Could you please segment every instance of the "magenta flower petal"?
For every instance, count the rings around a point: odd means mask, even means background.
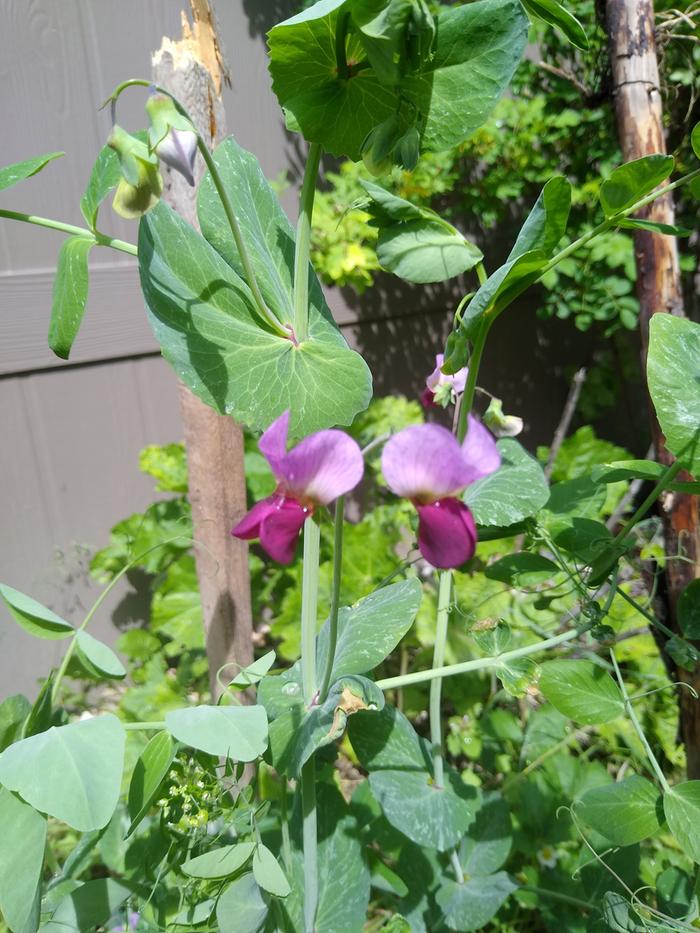
[[[288,409],[270,425],[260,438],[258,445],[259,449],[267,460],[276,478],[281,480],[281,465],[287,455],[286,451],[290,416]]]
[[[444,427],[432,424],[410,426],[392,437],[384,447],[382,458],[382,471],[389,486],[396,494],[410,499],[429,502],[457,493],[472,481],[473,469],[465,463],[460,446],[452,434]]]
[[[361,480],[364,470],[364,461],[358,444],[342,431],[330,429],[320,431],[304,439],[286,455],[280,465],[280,480],[291,493],[302,500],[324,505],[353,489]]]
[[[276,507],[267,512],[260,525],[260,539],[261,545],[271,558],[283,564],[288,564],[293,560],[298,537],[306,518],[310,515],[312,510],[304,507],[295,499],[278,497]]]
[[[462,452],[464,460],[470,471],[469,484],[496,471],[501,464],[501,458],[493,435],[473,416],[469,414],[467,435],[462,446]]]
[[[477,538],[475,523],[470,510],[461,502],[453,498],[446,498],[429,505],[417,505],[419,519],[418,545],[422,555],[433,566],[441,569],[458,568],[473,556],[475,550]]]
[[[260,529],[262,521],[267,515],[276,510],[276,504],[280,498],[278,495],[273,495],[257,503],[250,509],[239,523],[231,530],[231,535],[246,540],[254,539],[260,537]]]
[[[421,393],[419,398],[422,405],[425,409],[438,408],[434,401],[434,393],[432,389],[426,387]]]

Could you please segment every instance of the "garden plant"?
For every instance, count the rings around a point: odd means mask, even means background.
[[[147,80],[127,79],[108,99],[115,122],[80,203],[87,227],[0,209],[0,216],[66,233],[59,258],[49,335],[53,352],[67,359],[86,308],[89,251],[106,247],[135,255],[148,317],[165,359],[200,400],[246,425],[250,511],[231,528],[235,537],[260,543],[251,563],[257,612],[267,611],[275,647],[241,670],[216,672],[224,691],[216,703],[207,694],[182,448],[145,451],[143,463],[173,497],[120,524],[92,566],[109,582],[78,627],[4,582],[0,594],[11,615],[32,637],[64,640],[67,649],[32,703],[18,695],[0,703],[0,913],[12,933],[95,929],[281,931],[532,930],[690,931],[697,928],[700,851],[700,781],[682,779],[673,736],[662,732],[674,701],[650,654],[629,647],[660,626],[674,662],[691,671],[700,659],[700,584],[692,583],[679,597],[680,632],[669,632],[640,583],[639,556],[650,511],[665,492],[697,493],[700,462],[700,325],[666,313],[652,316],[646,383],[673,462],[643,461],[580,432],[558,451],[552,481],[516,438],[523,423],[478,383],[482,358],[508,341],[508,319],[519,296],[576,257],[616,231],[686,232],[637,215],[664,193],[700,194],[700,125],[691,133],[687,172],[662,152],[611,169],[597,186],[596,221],[566,242],[572,185],[562,174],[548,177],[500,267],[443,216],[380,185],[394,165],[409,173],[474,136],[508,88],[525,50],[531,18],[547,24],[579,49],[588,43],[579,21],[555,0],[484,0],[437,9],[423,0],[320,0],[269,32],[270,73],[287,125],[308,143],[297,228],[293,230],[255,157],[229,137],[211,152],[180,102]],[[372,400],[371,372],[334,323],[310,260],[312,210],[323,154],[363,163],[362,203],[381,268],[413,284],[468,281],[442,355],[425,354],[424,407],[401,399]],[[107,689],[128,675],[120,658],[88,631],[108,592],[137,567],[156,579],[152,628],[128,630],[119,644],[131,667],[126,691]],[[197,195],[199,233],[162,201],[161,162],[191,180],[198,153],[208,168]],[[100,204],[113,192],[113,210],[139,221],[137,244],[112,239],[98,230]],[[117,124],[121,94],[145,94],[149,128],[133,135]],[[52,153],[0,170],[0,189],[35,175],[60,154]],[[648,482],[648,494],[609,525],[630,481]],[[367,510],[357,523],[346,523],[346,500],[362,483]],[[598,754],[594,734],[608,742],[610,761]],[[631,683],[626,662],[641,674],[642,691]],[[83,696],[68,686],[71,677],[88,685]],[[595,453],[572,466],[585,443]],[[644,722],[638,701],[650,695]]]

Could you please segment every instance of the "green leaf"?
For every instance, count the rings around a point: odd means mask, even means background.
[[[494,792],[485,797],[476,817],[475,821],[462,841],[459,850],[459,860],[464,873],[469,877],[485,877],[497,871],[505,862],[510,852],[513,834],[508,804],[500,794]]]
[[[151,607],[151,631],[170,639],[167,650],[169,654],[175,654],[184,650],[205,649],[205,639],[201,598],[194,557],[192,554],[184,554],[167,567],[165,575],[154,589]]]
[[[401,878],[391,869],[387,865],[373,849],[367,849],[367,854],[371,872],[371,886],[381,891],[397,895],[399,897],[405,897],[408,893],[408,888]]]
[[[108,877],[85,882],[60,901],[50,920],[41,927],[42,933],[65,933],[70,930],[80,933],[88,933],[105,924],[132,892],[127,888]]]
[[[233,874],[243,867],[253,854],[256,844],[252,842],[243,842],[214,849],[186,861],[182,864],[181,869],[185,874],[191,877],[205,879],[225,878]]]
[[[80,208],[89,228],[95,232],[99,207],[110,191],[117,186],[122,176],[118,153],[106,144],[100,151],[93,166],[86,190],[80,201]],[[143,142],[147,142],[147,132],[143,130],[130,134]]]
[[[156,490],[161,491],[187,494],[188,488],[188,481],[187,462],[185,448],[183,443],[173,443],[165,445],[148,445],[139,452],[139,469],[157,480]]]
[[[252,872],[247,872],[230,884],[223,892],[217,901],[216,916],[219,927],[220,933],[257,933],[262,929],[268,913],[268,905],[254,878]]]
[[[503,310],[530,285],[539,278],[548,258],[541,249],[534,249],[509,259],[490,276],[479,289],[469,303],[462,316],[459,333],[468,338],[472,339],[487,314],[496,315]]]
[[[32,176],[39,172],[51,161],[66,154],[62,152],[54,152],[10,165],[0,169],[0,190],[6,189],[22,180]]]
[[[700,578],[690,582],[685,588],[678,599],[677,608],[677,616],[679,625],[684,635],[688,638],[700,641]]]
[[[542,516],[543,521],[549,532],[555,537],[573,526],[574,518],[584,518],[593,520],[598,518],[606,497],[605,489],[597,485],[587,475],[555,484],[551,488]]]
[[[436,901],[443,914],[445,922],[449,929],[460,932],[478,930],[485,926],[497,913],[510,894],[518,888],[505,871],[487,877],[469,878],[460,884],[449,879],[443,881],[435,896]]]
[[[551,256],[566,231],[571,203],[571,185],[564,176],[555,176],[548,180],[523,225],[507,260],[512,261],[530,251],[541,250],[547,258]]]
[[[656,879],[656,893],[659,910],[675,919],[686,919],[690,921],[697,918],[698,909],[697,898],[694,892],[694,880],[686,872],[675,866],[671,866],[659,874]]]
[[[697,830],[700,825],[700,780],[693,780],[675,786],[666,792],[663,799],[664,812],[671,832],[687,856],[700,864],[700,835]]]
[[[400,98],[409,101],[424,118],[422,148],[437,150],[451,148],[472,134],[483,122],[508,85],[525,46],[527,21],[520,4],[509,0],[485,0],[442,12],[437,19],[437,41],[433,57],[414,75],[405,75],[398,88],[384,86],[371,68],[362,68],[344,80],[337,75],[335,36],[339,16],[350,6],[336,0],[325,0],[274,27],[269,34],[270,62],[274,90],[293,127],[299,128],[307,140],[319,142],[331,153],[359,160],[361,146],[370,131],[397,110]],[[359,62],[365,58],[361,34],[351,32],[346,47],[347,62]],[[460,103],[469,100],[468,108]]]
[[[479,649],[487,656],[497,656],[506,651],[512,639],[512,634],[509,625],[501,620],[496,621],[487,619],[477,623],[471,628],[470,633]]]
[[[53,690],[56,673],[52,671],[43,683],[29,715],[23,727],[22,738],[26,738],[45,731],[51,726],[53,717]]]
[[[274,663],[276,655],[274,650],[271,650],[251,664],[242,669],[233,679],[228,686],[237,686],[244,688],[259,683],[268,672]]]
[[[291,410],[290,433],[297,437],[332,425],[349,423],[357,412],[368,406],[372,383],[366,363],[347,344],[329,317],[318,284],[310,291],[310,337],[298,346],[262,326],[249,290],[234,270],[211,245],[162,202],[142,219],[139,230],[139,257],[141,281],[153,329],[166,358],[194,393],[221,413],[230,414],[254,429],[262,429],[287,409]],[[289,224],[270,216],[267,187],[259,198],[260,215],[266,218],[266,234],[291,258]],[[273,293],[273,281],[279,284],[281,274],[269,257],[270,272],[260,283],[267,301]],[[218,221],[202,202],[199,219],[204,230]],[[223,160],[224,182],[230,191],[242,184],[235,173],[230,175]],[[236,153],[232,142],[223,151],[216,150],[220,161],[227,152]],[[291,268],[287,269],[287,281],[291,281]]]
[[[560,571],[557,565],[552,561],[538,554],[526,552],[520,552],[501,558],[486,568],[485,573],[486,578],[500,581],[516,587],[526,587],[536,585],[549,579]]]
[[[691,145],[694,153],[696,157],[700,159],[700,123],[697,123],[693,128],[691,135]]]
[[[690,236],[693,231],[682,227],[639,218],[625,218],[619,222],[619,227],[625,229],[639,229],[671,236],[682,237]]]
[[[531,686],[538,678],[540,670],[539,666],[529,657],[513,659],[499,665],[495,670],[495,674],[499,678],[506,693],[514,697],[521,698],[525,696]]]
[[[160,788],[173,760],[176,747],[169,733],[162,731],[152,737],[137,760],[129,786],[127,804],[130,821],[127,837],[131,835],[144,817],[156,799]]]
[[[454,227],[434,221],[421,220],[407,222],[380,230],[376,248],[377,259],[384,269],[409,282],[421,284],[444,281],[471,269],[483,259],[483,253]]]
[[[126,676],[126,669],[111,648],[84,631],[78,631],[76,637],[76,659],[87,674],[97,679],[120,679]]]
[[[518,442],[511,438],[503,438],[497,442],[502,462],[499,470],[468,487],[463,498],[472,512],[478,526],[508,526],[535,515],[549,498],[549,490],[541,467],[524,449]]]
[[[88,295],[89,280],[88,255],[95,241],[82,236],[74,236],[65,240],[60,250],[56,275],[53,288],[52,307],[48,336],[49,347],[59,358],[68,359],[83,318]]]
[[[610,532],[602,522],[580,517],[573,517],[570,526],[563,529],[555,535],[555,544],[584,564],[593,565],[598,561],[605,559],[607,552],[613,559],[617,553],[616,549],[611,548],[613,539]]]
[[[362,766],[369,771],[389,769],[394,770],[411,770],[417,767],[424,768],[429,764],[429,757],[424,752],[417,734],[408,719],[395,707],[387,704],[380,713],[360,713],[351,719],[348,725],[348,734],[354,750]]]
[[[592,662],[581,660],[554,660],[542,664],[539,688],[543,694],[557,710],[579,724],[598,724],[608,722],[624,713],[624,704],[619,688],[605,670]]]
[[[175,925],[184,925],[189,928],[203,923],[208,920],[213,912],[216,905],[215,899],[211,898],[207,898],[196,903],[184,906],[174,918]]]
[[[0,783],[17,793],[35,809],[48,814],[82,832],[100,829],[108,823],[117,804],[121,783],[124,755],[125,733],[121,722],[111,713],[53,728],[9,746],[0,756]]]
[[[615,845],[622,846],[632,845],[656,834],[663,820],[662,797],[653,784],[639,776],[633,775],[618,783],[612,783],[587,790],[576,803],[576,812],[585,822]]]
[[[660,154],[652,154],[624,164],[616,168],[602,184],[600,190],[600,203],[607,218],[629,208],[653,190],[672,173],[675,162],[672,156]]]
[[[7,789],[0,787],[0,825],[2,829],[0,840],[0,912],[11,930],[23,931],[32,914],[36,892],[40,890],[47,834],[47,819],[18,798]]]
[[[608,891],[603,895],[602,904],[603,918],[609,929],[615,933],[647,933],[649,927],[647,923],[642,924],[638,915],[633,909],[627,897],[615,891]]]
[[[74,634],[74,628],[66,621],[32,598],[4,584],[0,584],[0,596],[17,622],[30,634],[36,637],[47,639],[62,639]]]
[[[260,888],[278,897],[285,897],[290,893],[291,889],[288,881],[274,854],[264,844],[258,844],[253,855],[252,870],[255,879]]]
[[[652,316],[649,327],[649,350],[647,360],[647,377],[649,390],[668,449],[687,464],[690,472],[700,477],[700,324],[665,313],[657,313]]]
[[[28,699],[19,693],[8,697],[0,703],[0,753],[20,737],[24,723],[31,712],[32,707]]]
[[[564,37],[574,46],[583,51],[587,51],[590,45],[584,29],[578,19],[556,0],[523,0],[523,5],[530,15],[540,19],[560,30]]]
[[[173,736],[184,744],[212,755],[247,762],[257,758],[267,749],[268,739],[267,718],[263,706],[250,706],[230,707],[201,705],[167,712],[165,718],[166,728]]]

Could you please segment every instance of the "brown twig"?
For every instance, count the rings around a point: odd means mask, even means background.
[[[582,367],[574,376],[560,421],[555,432],[546,464],[544,468],[545,477],[549,480],[553,470],[555,460],[569,429],[587,374],[586,368]]]

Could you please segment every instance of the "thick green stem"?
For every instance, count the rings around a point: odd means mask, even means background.
[[[301,657],[302,679],[304,697],[307,707],[315,701],[317,692],[316,679],[316,641],[320,530],[319,526],[311,514],[306,520],[304,526],[304,540],[302,584],[301,631]]]
[[[421,683],[469,672],[493,668],[499,666],[517,658],[529,656],[535,654],[576,638],[592,627],[592,622],[582,627],[570,629],[560,634],[541,641],[535,644],[512,650],[496,656],[471,660],[441,667],[383,679],[376,682],[377,686],[384,691]]]
[[[442,787],[444,780],[444,767],[442,741],[441,702],[442,678],[436,678],[431,681],[429,706],[430,732],[433,766],[433,778],[435,786]],[[439,669],[444,667],[450,605],[452,589],[452,575],[450,571],[443,571],[440,575],[433,660],[433,669]]]
[[[333,575],[331,602],[329,616],[329,631],[328,652],[325,663],[325,667],[319,691],[319,702],[323,703],[328,693],[337,643],[338,631],[338,622],[342,569],[342,558],[345,496],[340,496],[336,501],[335,509],[334,528]]]
[[[340,14],[336,25],[335,42],[336,67],[338,79],[347,80],[350,75],[347,59],[346,47],[348,28],[350,24],[350,11],[345,11]]]
[[[623,698],[626,711],[633,726],[643,746],[648,759],[664,791],[669,792],[671,788],[650,746],[635,712],[626,689],[613,648],[610,652],[611,660]]]
[[[80,227],[43,217],[9,210],[0,209],[0,217],[32,224],[76,236],[80,236],[94,241],[96,245],[108,247],[136,256],[138,248],[133,244],[114,238]]]
[[[457,429],[457,439],[461,445],[466,437],[468,428],[468,416],[472,408],[478,375],[480,365],[491,322],[489,319],[483,319],[475,340],[473,350],[469,360],[467,379],[464,392],[460,401],[459,413]]]
[[[316,185],[322,149],[319,143],[312,143],[309,148],[300,198],[300,207],[296,237],[294,267],[294,336],[299,343],[307,339],[309,311],[308,303],[309,267],[311,224]]]
[[[478,262],[476,266],[476,271],[479,283],[482,285],[487,281],[488,276],[484,266],[482,262]]]
[[[453,850],[450,854],[450,859],[457,883],[461,884],[464,883],[464,875],[457,850]]]
[[[304,866],[304,923],[305,933],[314,933],[316,912],[318,899],[318,873],[317,826],[315,772],[315,756],[313,755],[302,767],[301,778],[302,830]]]

